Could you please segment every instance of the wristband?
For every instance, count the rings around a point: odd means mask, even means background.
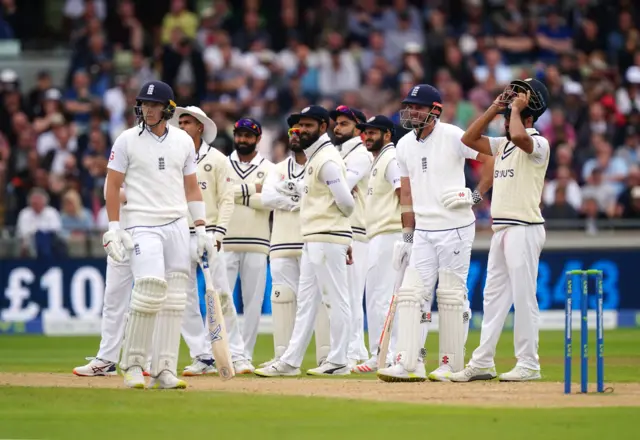
[[[479,203],[483,200],[482,196],[478,190],[477,189],[472,192],[472,199],[474,204],[478,204]]]
[[[205,213],[205,203],[202,201],[192,201],[188,203],[188,208],[193,222],[200,220],[205,221],[206,216]]]
[[[109,231],[116,230],[121,230],[119,221],[110,221],[108,225],[108,229]]]
[[[411,228],[403,228],[402,231],[403,235],[403,239],[405,243],[413,243],[413,238],[414,230]]]

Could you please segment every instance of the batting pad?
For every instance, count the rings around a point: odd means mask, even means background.
[[[446,269],[440,269],[439,274],[438,288],[436,292],[438,304],[439,316],[439,347],[440,365],[450,365],[454,372],[461,371],[464,367],[464,348],[465,342],[464,309],[464,305],[466,294],[466,287],[461,278],[450,270]]]
[[[318,308],[315,324],[316,359],[318,365],[321,365],[326,359],[330,351],[330,332],[328,311],[325,304],[321,303]]]
[[[152,277],[146,277],[135,280],[132,292],[129,312],[126,326],[122,352],[121,369],[125,371],[134,366],[145,367],[151,345],[157,315],[166,299],[167,289],[167,284],[163,279]]]
[[[293,290],[284,284],[274,284],[272,287],[271,296],[273,323],[273,332],[275,357],[280,358],[284,353],[288,345],[292,335],[295,323],[297,302],[295,294]]]
[[[167,291],[166,300],[158,313],[158,317],[156,321],[155,334],[152,353],[151,368],[150,372],[152,377],[158,377],[161,372],[167,370],[177,376],[177,362],[179,351],[181,328],[182,321],[187,299],[188,275],[181,273],[170,273],[167,278]]]
[[[416,370],[421,347],[419,335],[420,335],[421,304],[424,288],[421,277],[416,269],[412,267],[407,267],[402,285],[398,291],[396,311],[397,317],[397,338],[396,351],[400,358],[400,362],[406,370],[411,372]]]

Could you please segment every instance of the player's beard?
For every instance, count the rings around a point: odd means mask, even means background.
[[[349,134],[345,135],[341,135],[334,132],[335,144],[336,145],[341,145],[347,141],[355,137],[355,130],[354,130]]]
[[[238,153],[239,154],[244,156],[252,154],[256,149],[257,145],[256,143],[251,144],[245,143],[234,143],[234,147],[235,149]]]
[[[301,145],[299,138],[295,140],[296,141],[292,140],[290,141],[290,145],[291,151],[293,151],[295,153],[300,153],[304,151],[304,149]]]
[[[303,151],[304,150],[308,148],[319,139],[320,135],[320,131],[319,129],[312,133],[301,133],[300,136],[300,140],[299,144]]]
[[[371,152],[375,151],[379,151],[383,148],[384,144],[384,142],[383,138],[378,138],[380,139],[375,140],[371,146],[366,148]]]

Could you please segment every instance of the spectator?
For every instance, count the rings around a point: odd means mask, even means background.
[[[627,219],[633,218],[638,219],[640,218],[640,166],[633,166],[630,170],[627,180],[627,185],[624,191],[620,195],[617,201],[616,212],[616,216]]]
[[[233,45],[244,52],[249,50],[253,43],[258,40],[264,42],[265,47],[269,47],[271,39],[268,33],[260,26],[260,17],[256,11],[246,11],[244,18],[244,26],[233,35]]]
[[[176,89],[178,85],[190,85],[189,89],[190,93],[183,98],[191,101],[195,105],[199,105],[200,99],[204,97],[206,92],[206,70],[201,52],[193,46],[193,41],[185,36],[178,39],[179,32],[175,32],[171,37],[177,40],[170,46],[166,46],[163,55],[163,69],[162,80]],[[190,105],[183,102],[178,102],[179,105]]]
[[[337,99],[340,94],[346,91],[354,90],[358,90],[360,86],[360,75],[355,61],[352,55],[346,50],[339,47],[335,47],[330,51],[326,51],[321,55],[319,68],[318,79],[319,92],[324,96]]]
[[[17,235],[21,240],[21,245],[22,253],[28,255],[36,255],[39,246],[36,242],[36,234],[39,232],[56,234],[60,232],[62,228],[60,215],[57,210],[49,205],[49,197],[45,190],[38,188],[34,188],[30,193],[28,199],[29,205],[20,211],[17,221],[16,228]]]
[[[576,134],[573,126],[566,121],[564,110],[563,108],[558,106],[551,109],[551,124],[545,129],[543,129],[541,134],[548,140],[551,147],[554,148],[560,144],[567,144],[573,148],[576,144]]]
[[[640,111],[640,66],[632,66],[627,69],[625,76],[625,82],[624,86],[618,89],[616,93],[616,104],[617,108],[622,114],[627,115],[633,110]]]
[[[144,31],[141,24],[135,15],[135,5],[133,0],[120,0],[117,9],[117,15],[111,15],[112,19],[108,23],[108,30],[109,40],[115,51],[142,51],[144,44]]]
[[[27,101],[29,114],[33,116],[40,116],[44,113],[43,102],[47,91],[53,88],[53,84],[50,73],[45,70],[38,72],[36,85],[29,93]]]
[[[172,34],[175,28],[179,28],[186,37],[190,39],[195,39],[198,26],[198,18],[196,14],[187,10],[185,0],[171,0],[171,7],[170,12],[165,15],[162,24],[162,44],[170,44],[172,40]]]
[[[559,185],[555,187],[553,195],[553,203],[547,206],[541,211],[544,218],[549,220],[578,219],[579,217],[578,211],[567,201],[566,194],[566,187],[563,185]]]
[[[421,31],[412,26],[412,18],[408,12],[403,12],[397,15],[397,25],[392,28],[387,28],[385,40],[385,59],[394,66],[400,67],[401,61],[400,55],[404,52],[405,47],[411,43],[421,45],[423,40]]]
[[[52,115],[64,115],[64,108],[62,100],[62,94],[58,89],[50,88],[45,92],[41,102],[41,111],[34,120],[33,127],[37,134],[47,131],[51,125]]]
[[[595,136],[595,143],[596,157],[588,160],[583,167],[582,174],[583,180],[592,183],[590,177],[593,177],[592,172],[597,168],[601,171],[604,181],[613,186],[617,195],[621,192],[623,188],[622,182],[626,177],[628,173],[628,166],[622,158],[618,157],[612,157],[612,146],[600,136]]]
[[[600,210],[596,198],[590,194],[586,194],[583,200],[583,205],[581,210],[580,217],[585,220],[585,233],[589,235],[596,235],[598,232],[598,221],[607,219],[606,214]]]
[[[565,165],[561,165],[557,170],[555,179],[546,183],[544,187],[542,200],[547,207],[555,204],[556,192],[558,188],[562,188],[564,201],[562,203],[567,202],[575,211],[579,210],[582,205],[582,191],[580,187],[573,177],[570,168]]]
[[[497,47],[487,47],[483,54],[483,63],[475,68],[473,72],[474,76],[476,82],[483,83],[488,81],[492,88],[503,88],[513,80],[513,74],[511,68],[503,63],[501,53]]]
[[[603,213],[608,217],[613,217],[615,213],[615,205],[617,198],[616,190],[613,185],[605,180],[604,175],[604,170],[600,168],[594,168],[588,180],[588,184],[582,189],[583,203],[585,199],[592,199],[596,201],[598,206],[598,210]]]
[[[549,63],[557,62],[560,54],[570,52],[573,48],[570,28],[564,24],[561,11],[555,8],[550,8],[547,14],[545,23],[538,28],[536,36],[536,41],[539,48],[539,56],[542,61]]]
[[[625,130],[624,143],[616,149],[615,156],[623,159],[627,165],[640,165],[640,127],[633,125],[628,125]]]
[[[62,206],[60,218],[61,224],[61,234],[67,239],[74,235],[83,235],[93,230],[94,226],[93,216],[90,211],[82,206],[81,200],[79,194],[74,190],[67,190],[62,197]]]
[[[71,118],[81,133],[87,129],[92,109],[101,104],[101,100],[94,89],[91,87],[90,78],[87,72],[81,70],[75,72],[73,76],[73,85],[66,93],[64,97],[65,110],[70,114]]]

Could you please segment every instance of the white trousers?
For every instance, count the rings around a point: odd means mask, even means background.
[[[439,269],[449,269],[462,280],[466,291],[467,279],[469,270],[472,245],[475,237],[475,224],[461,228],[442,231],[431,231],[415,230],[414,235],[414,241],[410,261],[410,265],[418,271],[423,282],[425,297],[421,307],[423,315],[421,322],[421,339],[423,347],[427,337],[432,303]],[[464,305],[465,311],[470,314],[468,298]],[[468,320],[464,331],[468,331]]]
[[[536,370],[540,369],[538,351],[540,315],[536,296],[539,259],[546,237],[546,233],[543,225],[532,225],[530,226],[512,226],[494,233],[492,238],[488,260],[487,277],[484,290],[483,317],[480,346],[473,353],[470,365],[481,368],[493,367],[496,348],[507,315],[513,304],[515,309],[514,324],[514,347],[518,366]]]
[[[130,266],[128,262],[118,263],[108,256],[107,261],[102,317],[101,324],[101,338],[100,345],[97,357],[104,360],[116,363],[119,362],[121,348],[125,331],[126,317],[128,311],[133,284],[133,277]]]
[[[402,240],[402,233],[388,233],[374,236],[368,244],[368,268],[366,278],[366,303],[369,345],[369,350],[373,359],[377,359],[379,340],[394,291],[394,286],[397,273],[391,262],[395,242]],[[389,347],[388,361],[391,362],[394,345],[392,340]]]
[[[253,353],[259,328],[259,324],[265,292],[266,282],[267,254],[248,252],[225,252],[224,255],[227,272],[227,277],[230,289],[234,289],[239,272],[241,285],[243,306],[244,324],[242,328],[242,333],[245,349],[244,358],[251,362],[253,357]]]
[[[187,276],[190,272],[190,248],[188,222],[186,218],[181,218],[169,224],[156,227],[137,227],[129,229],[134,242],[134,248],[130,253],[131,270],[135,279],[146,277],[154,277],[166,280],[166,275],[170,273],[183,273]]]
[[[294,367],[300,367],[311,338],[314,328],[317,311],[321,301],[328,307],[330,328],[330,351],[327,357],[327,361],[338,365],[347,365],[347,357],[351,312],[347,278],[346,254],[348,246],[331,243],[309,242],[304,245],[301,264],[295,325],[290,343],[281,360]]]
[[[188,293],[188,298],[182,325],[182,335],[189,348],[191,358],[204,357],[212,358],[211,345],[208,336],[208,331],[200,310],[200,306],[197,281],[197,262],[192,262],[189,282],[192,287]],[[210,272],[214,288],[220,293],[231,356],[233,361],[244,359],[244,343],[237,318],[237,314],[233,300],[233,293],[228,284],[224,253],[220,252],[214,264],[210,265]],[[191,250],[195,250],[197,243],[197,236],[191,235]],[[212,238],[214,233],[208,233]]]
[[[273,285],[284,285],[290,288],[293,292],[297,294],[300,276],[300,269],[302,260],[301,256],[297,257],[287,257],[270,259],[270,268]]]
[[[368,252],[369,244],[364,242],[353,241],[352,248],[353,264],[347,267],[347,274],[352,315],[351,324],[349,332],[349,341],[348,358],[358,361],[363,361],[368,359],[368,354],[364,340],[364,308],[363,303],[368,263]]]

